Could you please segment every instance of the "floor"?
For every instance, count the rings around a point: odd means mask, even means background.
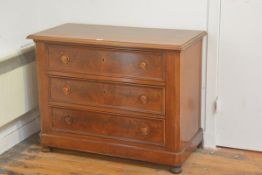
[[[171,175],[166,166],[161,166],[153,164],[142,162],[110,157],[84,153],[68,151],[57,149],[50,153],[45,153],[41,152],[41,148],[36,134],[30,138],[16,146],[7,152],[0,156],[0,175]],[[215,151],[209,150],[199,150],[195,151],[192,155],[186,162],[183,167],[183,171],[180,175],[262,175],[262,153],[251,152],[231,149],[219,149]]]

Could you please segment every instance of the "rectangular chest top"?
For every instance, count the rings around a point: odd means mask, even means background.
[[[183,50],[189,46],[194,42],[203,38],[207,33],[203,31],[181,30],[170,29],[148,28],[129,27],[117,26],[96,25],[80,24],[76,24],[68,23],[37,33],[28,36],[28,38],[37,41],[62,42],[83,44],[92,45],[113,46],[122,47],[145,48],[159,49],[178,50]]]

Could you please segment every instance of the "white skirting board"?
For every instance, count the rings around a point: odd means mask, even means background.
[[[12,147],[19,143],[33,134],[39,132],[40,128],[39,119],[39,115],[38,108],[36,108],[32,110],[21,116],[15,120],[0,128],[0,154],[1,154],[8,150]]]

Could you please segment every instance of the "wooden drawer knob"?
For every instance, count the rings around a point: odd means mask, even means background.
[[[65,117],[64,120],[67,125],[71,125],[73,122],[73,118],[72,117],[68,115],[68,116]]]
[[[69,64],[70,60],[70,58],[68,56],[64,55],[63,54],[60,58],[61,62],[64,64]]]
[[[66,84],[63,88],[63,91],[65,95],[70,95],[71,91],[71,88],[67,85]]]
[[[143,104],[147,104],[148,100],[147,96],[143,95],[141,95],[140,98],[141,103]]]
[[[145,62],[141,62],[139,65],[140,68],[144,70],[146,70],[147,66],[147,63]]]
[[[150,130],[149,127],[142,127],[141,130],[141,134],[145,136],[149,135]]]

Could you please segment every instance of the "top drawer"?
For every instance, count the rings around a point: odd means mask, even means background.
[[[77,73],[81,73],[93,75],[113,76],[118,77],[126,77],[143,79],[147,79],[164,80],[164,63],[161,52],[153,51],[135,51],[120,49],[109,49],[90,47],[78,46],[80,47],[74,46],[48,45],[49,57],[49,70],[58,71]]]

